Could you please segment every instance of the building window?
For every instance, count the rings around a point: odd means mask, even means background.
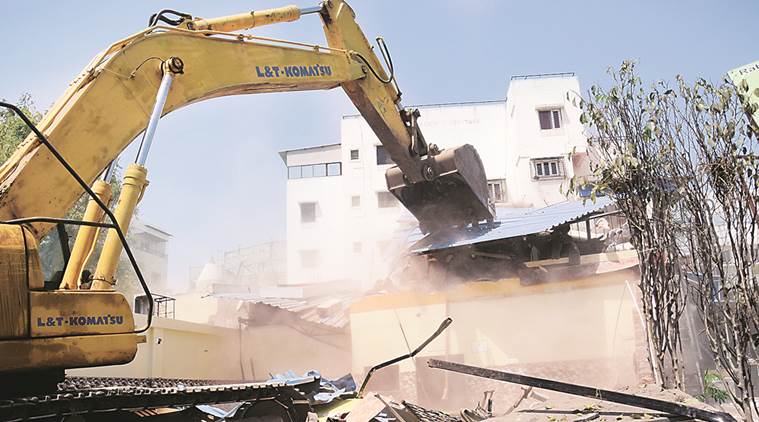
[[[318,266],[319,257],[318,250],[300,250],[301,268],[314,268]]]
[[[331,164],[324,165],[320,164],[318,165],[313,165],[312,168],[312,177],[324,177],[328,175],[328,166]]]
[[[561,109],[551,109],[549,110],[539,110],[538,114],[540,125],[541,130],[557,129],[561,127]]]
[[[332,176],[340,176],[342,173],[342,167],[340,162],[332,162],[330,163],[321,163],[308,165],[292,166],[288,166],[288,179],[295,179],[319,177]]]
[[[357,149],[351,149],[350,152],[350,159],[353,160],[359,160],[359,150]]]
[[[300,203],[301,222],[306,223],[315,222],[316,218],[316,203],[312,202],[307,203]]]
[[[532,166],[532,177],[536,179],[549,178],[560,178],[565,176],[564,165],[564,159],[556,157],[558,158],[553,158],[537,159],[531,160]]]
[[[362,251],[362,243],[360,242],[354,242],[353,245],[353,252],[356,253],[361,253]]]
[[[360,207],[361,197],[357,195],[351,197],[351,206],[355,208],[358,207]]]
[[[378,208],[391,208],[396,206],[397,202],[396,198],[389,192],[377,192]]]
[[[391,158],[385,147],[381,145],[377,146],[376,147],[377,166],[378,165],[394,164],[394,163]]]
[[[490,199],[494,202],[505,202],[505,180],[501,179],[497,180],[492,180],[488,181],[488,187],[489,195]]]
[[[338,176],[342,174],[342,172],[341,163],[337,162],[335,163],[329,163],[326,165],[327,173],[326,171],[327,176]]]

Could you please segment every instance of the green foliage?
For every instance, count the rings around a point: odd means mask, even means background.
[[[718,373],[714,371],[710,371],[706,370],[703,376],[703,382],[704,388],[703,393],[697,396],[698,399],[705,402],[708,400],[712,400],[717,403],[720,404],[727,402],[730,398],[728,392],[721,387],[723,383],[722,379]]]
[[[13,111],[6,109],[0,109],[0,164],[5,162],[17,147],[26,137],[31,131],[25,124]],[[37,111],[36,107],[29,94],[22,94],[16,104],[26,116],[36,123],[40,121],[42,117],[41,113]]]

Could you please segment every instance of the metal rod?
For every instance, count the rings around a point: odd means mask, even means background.
[[[382,398],[380,394],[375,394],[375,398],[376,398],[401,422],[407,422],[395,409],[395,408]]]
[[[144,167],[157,127],[159,121],[173,80],[173,74],[171,71],[165,70],[163,74],[159,88],[156,97],[156,101],[141,144],[136,161],[136,163]]]
[[[46,223],[53,224],[62,223],[67,224],[83,226],[107,228],[115,228],[115,225],[111,223],[83,221],[79,220],[47,217],[31,217],[29,218],[23,218],[1,221],[2,224],[18,224],[16,225],[25,224]]]
[[[429,367],[451,371],[484,378],[507,382],[579,396],[597,399],[605,401],[649,409],[686,417],[716,422],[737,422],[732,416],[724,412],[710,411],[663,400],[624,393],[547,379],[505,372],[434,359],[430,359],[428,363]]]
[[[430,343],[435,339],[452,323],[452,319],[450,317],[445,319],[434,333],[418,347],[413,351],[409,353],[392,359],[374,366],[369,371],[365,377],[358,392],[358,397],[362,397],[363,392],[371,377],[375,371],[394,364],[406,359],[416,356],[420,352]]]
[[[314,6],[312,7],[301,8],[300,11],[300,15],[304,15],[308,14],[319,13],[323,10],[322,6]]]
[[[112,160],[106,170],[103,174],[102,180],[106,182],[106,183],[110,183],[117,166],[116,163],[117,160]]]

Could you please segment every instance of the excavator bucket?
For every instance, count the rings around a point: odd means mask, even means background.
[[[398,167],[393,167],[387,170],[386,179],[389,191],[418,219],[422,233],[437,232],[483,221],[492,221],[495,214],[494,208],[490,205],[488,198],[487,179],[480,157],[473,146],[467,144],[461,146],[440,151],[440,153],[427,159],[428,163],[433,170],[432,180],[409,184]]]

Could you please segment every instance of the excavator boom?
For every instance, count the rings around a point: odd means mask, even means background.
[[[175,27],[158,24],[171,21],[159,15],[153,17],[149,28],[114,44],[94,58],[40,122],[39,127],[84,180],[91,183],[147,125],[162,73],[162,62],[177,56],[184,64],[184,73],[176,77],[163,109],[163,115],[192,103],[222,96],[269,92],[320,90],[342,87],[376,134],[398,167],[388,170],[388,188],[420,221],[424,228],[463,225],[492,218],[492,209],[488,206],[486,182],[481,162],[473,148],[441,152],[427,146],[416,122],[416,114],[403,109],[392,73],[388,76],[356,22],[352,9],[342,0],[329,0],[319,8],[301,9],[293,6],[210,19],[193,18],[187,14]],[[29,216],[62,217],[81,194],[81,189],[31,134],[0,169],[0,221]],[[319,13],[329,47],[322,47],[231,32],[262,25],[295,20],[305,13]],[[32,231],[39,240],[51,225],[32,225]]]

